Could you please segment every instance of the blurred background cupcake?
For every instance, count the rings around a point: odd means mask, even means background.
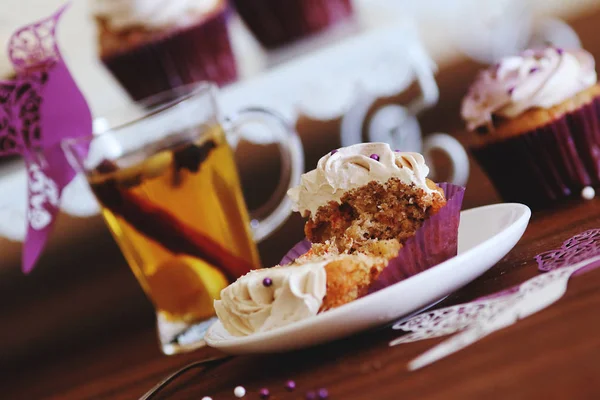
[[[199,81],[209,80],[221,85],[234,81],[237,77],[236,65],[227,30],[228,4],[223,0],[94,0],[94,10],[99,32],[100,59],[113,75],[134,99],[138,100],[182,85]]]
[[[593,56],[582,49],[569,50],[553,47],[527,51],[518,56],[507,57],[497,64],[480,73],[471,87],[462,104],[462,117],[466,121],[468,129],[476,134],[476,143],[472,150],[475,157],[484,169],[505,201],[522,202],[533,207],[542,207],[567,196],[579,195],[586,186],[600,187],[600,93]]]
[[[351,0],[232,0],[238,13],[260,43],[265,47],[269,49],[275,48],[294,41],[308,35],[316,33],[345,20],[352,16],[353,9]]]

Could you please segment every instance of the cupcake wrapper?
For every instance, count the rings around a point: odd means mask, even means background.
[[[458,229],[460,218],[460,214],[465,188],[447,183],[438,184],[444,191],[448,203],[437,213],[425,221],[414,237],[410,238],[400,250],[397,257],[391,260],[368,290],[370,294],[417,274],[451,258],[457,255],[458,243]]]
[[[590,103],[542,127],[502,141],[471,149],[472,153],[483,168],[504,200],[524,203],[533,208],[542,208],[570,195],[578,195],[585,186],[600,187],[600,98],[596,98]]]
[[[444,191],[448,203],[436,214],[426,220],[414,236],[405,243],[396,258],[392,259],[369,289],[369,293],[377,291],[432,267],[457,255],[458,243],[458,229],[460,218],[460,214],[465,188],[447,183],[438,184]],[[306,238],[294,246],[283,258],[280,264],[284,265],[293,261],[310,250],[311,244]]]
[[[304,239],[298,243],[288,251],[282,259],[279,264],[284,265],[288,264],[292,262],[309,251],[311,247],[311,243],[308,239]]]
[[[237,79],[236,63],[231,47],[227,30],[227,10],[225,9],[220,13],[198,25],[171,32],[137,47],[128,49],[122,52],[103,57],[102,61],[133,99],[138,100],[187,84],[203,81],[212,81],[221,86]]]
[[[233,2],[239,14],[257,39],[264,46],[268,48],[275,48],[310,34],[315,33],[351,16],[353,11],[351,0],[234,0]]]

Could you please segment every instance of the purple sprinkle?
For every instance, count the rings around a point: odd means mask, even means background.
[[[296,384],[295,381],[291,380],[288,380],[285,385],[286,390],[291,391],[292,391],[296,388]]]
[[[330,155],[333,155],[339,151],[336,149],[334,151],[333,149],[330,153]]]
[[[263,399],[268,399],[270,396],[270,391],[266,388],[262,388],[261,390],[260,388],[259,394],[262,400]]]
[[[557,48],[556,50],[559,55],[562,55],[564,51],[562,48]]]
[[[508,94],[511,95],[512,95],[513,91],[514,93],[515,87],[512,87],[508,89]]]
[[[534,67],[530,69],[529,73],[532,74],[540,70],[539,69],[538,67]]]
[[[267,277],[263,279],[263,286],[268,287],[272,285],[272,283],[273,283],[271,278]]]
[[[379,155],[375,154],[371,154],[370,157],[372,159],[376,161],[379,161],[380,158]]]
[[[317,399],[317,395],[315,391],[308,391],[307,393],[306,391],[305,398],[307,400],[315,400]]]
[[[401,152],[401,150],[397,149],[395,150],[393,151],[395,152]]]
[[[318,399],[323,400],[327,399],[329,396],[328,390],[324,388],[322,388],[318,390]]]

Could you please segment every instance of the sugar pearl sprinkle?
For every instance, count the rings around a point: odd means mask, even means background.
[[[202,400],[214,400],[212,398],[208,396],[204,396],[203,398],[202,396]]]
[[[268,287],[270,287],[272,284],[273,283],[271,278],[267,277],[263,279],[263,286]]]
[[[286,390],[289,391],[293,391],[296,387],[296,385],[295,381],[291,380],[288,380],[285,385]]]
[[[241,386],[237,386],[234,390],[234,394],[237,398],[241,398],[245,396],[246,392],[245,388]]]
[[[590,186],[585,186],[587,187],[584,187],[581,193],[581,197],[586,200],[592,200],[595,196],[595,192],[594,188]]]
[[[318,398],[319,400],[323,400],[328,399],[329,395],[328,391],[326,388],[322,388],[320,389],[319,389],[317,393],[318,393]]]
[[[270,392],[267,388],[263,388],[259,390],[259,395],[261,399],[268,399],[270,396]]]
[[[370,158],[376,161],[379,161],[380,158],[378,154],[372,154],[371,153]]]

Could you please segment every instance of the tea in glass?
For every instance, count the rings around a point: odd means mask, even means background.
[[[214,85],[202,84],[174,90],[133,109],[131,114],[122,113],[118,124],[103,133],[82,138],[64,140],[63,147],[72,165],[84,174],[101,207],[102,214],[137,279],[155,308],[161,347],[164,353],[171,354],[192,350],[205,344],[202,339],[207,328],[215,319],[213,303],[227,285],[260,264],[255,241],[265,237],[279,227],[290,213],[290,207],[284,201],[268,216],[250,226],[250,217],[244,201],[231,144],[235,145],[239,139],[234,125],[225,131],[218,115]],[[269,122],[272,131],[278,132],[282,156],[291,165],[289,183],[282,180],[282,188],[296,184],[302,171],[302,150],[297,137],[285,122],[272,113],[262,109],[250,109],[237,113],[238,122],[246,117],[246,123]]]

